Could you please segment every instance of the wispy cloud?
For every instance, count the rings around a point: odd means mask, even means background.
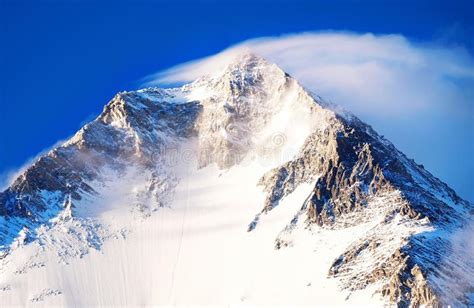
[[[0,193],[6,189],[13,184],[14,181],[25,171],[40,158],[47,153],[52,150],[62,145],[69,140],[73,136],[69,136],[64,139],[61,139],[57,141],[52,145],[43,149],[37,154],[25,160],[25,162],[20,166],[13,166],[4,170],[5,171],[0,172]],[[98,116],[97,113],[89,113],[79,124],[79,128],[80,128],[94,120]]]
[[[4,171],[0,173],[0,193],[6,189],[13,184],[14,181],[25,171],[40,158],[44,155],[66,142],[69,138],[63,140],[59,140],[51,146],[46,148],[41,151],[36,155],[29,158],[19,167],[15,167],[9,168]]]
[[[345,32],[309,32],[253,39],[234,45],[215,55],[182,64],[144,78],[145,85],[165,86],[189,82],[199,77],[221,69],[244,49],[249,49],[277,64],[311,90],[324,98],[353,112],[389,138],[401,149],[451,185],[463,196],[473,200],[472,177],[474,170],[474,84],[474,59],[462,46],[449,44],[441,40],[430,42],[414,42],[401,35],[380,35]]]
[[[147,85],[162,85],[188,82],[222,68],[244,49],[249,49],[276,63],[310,89],[324,97],[359,114],[374,113],[389,115],[396,113],[419,112],[436,106],[451,109],[455,103],[458,111],[466,110],[472,99],[472,86],[474,86],[474,60],[462,47],[450,48],[432,44],[413,43],[401,35],[380,35],[339,32],[320,32],[288,35],[277,37],[267,37],[249,40],[231,47],[216,55],[182,64],[150,76],[145,79]]]

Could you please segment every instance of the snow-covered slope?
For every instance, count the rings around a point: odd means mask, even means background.
[[[23,173],[0,197],[0,302],[9,305],[190,305],[275,305],[380,305],[391,303],[406,306],[449,304],[457,306],[472,303],[474,292],[472,246],[468,239],[472,231],[473,205],[460,198],[446,185],[399,151],[390,143],[350,113],[341,111],[305,89],[278,67],[257,56],[246,53],[237,57],[226,69],[201,78],[180,88],[168,89],[151,88],[118,94],[106,105],[102,114],[65,143],[42,157]]]

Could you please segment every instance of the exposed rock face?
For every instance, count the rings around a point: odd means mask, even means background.
[[[64,144],[52,150],[40,158],[20,176],[15,181],[8,189],[0,194],[0,215],[6,219],[6,223],[0,226],[0,243],[6,249],[11,241],[16,237],[15,233],[27,226],[32,233],[38,225],[56,216],[63,208],[64,201],[70,197],[74,200],[80,200],[82,194],[94,194],[94,188],[87,183],[101,177],[101,169],[105,166],[118,170],[123,170],[131,163],[152,167],[161,152],[181,138],[194,136],[194,122],[201,109],[200,105],[195,102],[176,104],[166,102],[167,97],[159,94],[164,101],[159,105],[137,93],[120,93],[115,96],[96,120],[83,127],[77,134]],[[54,200],[49,196],[54,193]]]
[[[399,212],[412,218],[428,217],[433,222],[449,222],[450,218],[459,216],[455,208],[436,198],[437,193],[441,194],[454,205],[460,204],[462,214],[469,208],[469,204],[462,200],[445,184],[435,178],[420,166],[409,160],[390,143],[378,135],[367,125],[354,118],[348,120],[336,115],[331,124],[322,131],[317,131],[307,139],[304,147],[297,158],[270,172],[263,177],[261,183],[269,193],[263,212],[270,210],[277,205],[279,199],[293,191],[298,184],[317,178],[313,194],[306,205],[308,221],[321,225],[331,223],[341,214],[363,209],[367,202],[367,197],[387,190],[396,189],[402,192],[404,198],[410,201],[400,208]]]
[[[280,201],[303,183],[311,183],[315,187],[276,240],[276,249],[292,245],[286,238],[300,225],[310,232],[319,229],[336,230],[369,223],[370,231],[358,238],[336,259],[328,270],[328,276],[339,279],[342,288],[353,290],[363,289],[372,284],[381,284],[380,294],[402,307],[423,305],[436,306],[447,304],[460,305],[468,303],[467,293],[474,290],[474,280],[458,276],[459,271],[474,275],[474,266],[457,255],[448,235],[473,219],[473,205],[461,198],[449,187],[397,150],[393,145],[351,114],[340,111],[307,91],[275,65],[248,53],[215,76],[205,77],[177,89],[150,89],[119,93],[107,104],[99,117],[85,126],[67,142],[44,155],[15,180],[9,188],[0,194],[0,258],[13,248],[15,242],[25,244],[34,237],[39,226],[50,223],[52,218],[74,219],[73,203],[87,195],[96,193],[90,182],[101,180],[104,166],[119,172],[132,164],[150,172],[151,178],[148,190],[142,193],[161,206],[166,204],[165,192],[171,190],[179,179],[164,164],[162,154],[186,143],[197,144],[186,154],[198,157],[200,168],[214,163],[222,169],[230,168],[255,157],[263,157],[265,161],[271,161],[269,171],[263,175],[259,183],[267,194],[264,204],[248,227],[248,232],[258,228],[259,218],[277,207]],[[292,134],[283,128],[282,124],[298,125],[297,134]],[[442,301],[451,292],[451,302]],[[456,279],[460,285],[449,284]],[[150,215],[144,204],[143,212]]]
[[[391,302],[396,303],[401,307],[416,306],[424,305],[437,307],[441,305],[437,295],[433,290],[419,265],[414,263],[410,256],[410,253],[397,249],[390,257],[374,268],[372,272],[366,273],[356,281],[352,280],[351,285],[347,287],[355,290],[365,288],[368,284],[376,282],[381,280],[386,282],[381,290],[381,294],[389,298]],[[378,244],[373,241],[366,241],[348,250],[335,261],[329,271],[330,276],[344,275],[344,268],[351,262],[357,262],[357,256],[362,253],[365,249],[373,250]]]
[[[415,225],[429,226],[442,230],[456,230],[471,219],[469,212],[470,204],[462,200],[448,187],[412,161],[408,159],[391,144],[378,135],[367,125],[354,118],[348,120],[338,116],[324,131],[318,131],[308,138],[302,150],[297,158],[269,172],[260,180],[268,194],[265,205],[250,225],[249,230],[256,228],[260,215],[272,210],[282,198],[290,193],[302,182],[315,182],[313,191],[276,242],[277,249],[288,246],[285,237],[301,219],[310,229],[314,225],[323,228],[345,228],[365,222],[363,216],[367,214],[369,203],[378,198],[383,198],[392,192],[397,192],[397,196],[380,204],[381,209],[388,207],[379,226],[374,228],[374,232],[356,240],[330,267],[329,276],[340,278],[344,287],[352,290],[363,289],[373,282],[386,281],[381,294],[402,307],[425,305],[438,307],[443,304],[439,296],[455,291],[457,286],[439,286],[436,281],[442,274],[439,265],[451,251],[449,242],[441,237],[415,235]],[[389,239],[398,243],[394,252],[379,244]],[[388,232],[382,230],[391,225],[403,224],[412,231],[402,232],[394,227]],[[360,271],[360,264],[372,263],[368,271]],[[463,281],[463,285],[472,285],[472,282]]]
[[[315,105],[314,101],[298,83],[276,65],[268,63],[263,59],[250,55],[244,55],[241,60],[230,65],[224,72],[213,77],[204,77],[183,88],[191,93],[196,86],[208,95],[199,96],[199,101],[204,107],[196,123],[199,143],[198,155],[201,168],[214,162],[221,168],[228,168],[241,162],[244,157],[252,150],[274,150],[274,146],[269,149],[259,147],[272,141],[279,143],[274,133],[268,134],[267,129],[274,121],[276,117],[287,109],[299,108],[305,116],[300,117],[307,122],[316,119],[316,111],[327,113],[319,105]],[[309,125],[317,125],[313,123]]]

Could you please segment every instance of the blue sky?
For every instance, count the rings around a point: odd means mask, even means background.
[[[248,39],[309,31],[315,32],[325,30],[350,31],[355,33],[398,34],[409,40],[411,44],[442,46],[446,49],[461,48],[468,54],[474,54],[474,6],[472,1],[270,1],[201,1],[197,2],[171,1],[63,1],[40,1],[3,0],[0,5],[0,108],[0,174],[4,179],[12,170],[16,170],[41,151],[70,136],[86,122],[98,114],[104,105],[117,91],[138,89],[144,77],[183,62],[208,56]],[[473,179],[474,165],[471,158],[473,151],[472,103],[470,108],[461,111],[467,118],[458,123],[456,116],[433,115],[423,122],[411,114],[400,114],[379,118],[360,112],[362,118],[390,139],[402,150],[458,191],[464,197],[474,201]],[[453,82],[471,85],[471,81],[457,80]],[[437,142],[441,138],[448,141]]]

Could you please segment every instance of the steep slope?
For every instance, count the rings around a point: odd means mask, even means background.
[[[383,212],[380,222],[365,235],[353,242],[341,256],[335,260],[329,271],[330,276],[341,277],[344,287],[361,290],[374,281],[384,280],[385,284],[381,292],[402,306],[425,304],[437,305],[443,303],[440,298],[446,298],[464,288],[463,292],[470,292],[473,281],[462,274],[446,285],[446,278],[438,279],[449,275],[463,257],[459,255],[447,266],[440,266],[445,257],[453,254],[448,234],[472,223],[472,205],[461,199],[446,185],[431,175],[421,166],[408,159],[388,142],[379,136],[367,125],[352,117],[348,119],[337,116],[338,125],[332,125],[327,129],[309,137],[300,155],[295,159],[265,174],[260,182],[268,193],[262,214],[272,210],[285,195],[292,192],[297,185],[317,175],[313,191],[282,232],[276,243],[277,249],[288,244],[286,239],[299,222],[308,227],[315,225],[321,228],[338,229],[356,225],[373,218],[369,213],[373,210]],[[465,270],[471,273],[474,267],[470,260],[465,260]],[[461,296],[456,304],[468,304],[468,298]],[[250,227],[255,228],[260,213]],[[387,247],[387,241],[396,242]],[[364,268],[360,264],[371,264]]]
[[[222,71],[175,89],[152,88],[117,94],[105,107],[101,115],[83,128],[67,142],[43,156],[14,181],[0,196],[0,238],[1,260],[0,297],[13,304],[23,304],[28,300],[38,303],[75,304],[222,304],[239,303],[271,304],[273,295],[262,289],[268,286],[292,290],[275,303],[313,304],[321,295],[319,291],[326,283],[333,284],[333,292],[340,292],[341,304],[360,303],[360,299],[389,301],[400,306],[437,305],[467,305],[474,290],[474,263],[464,255],[469,247],[458,247],[453,236],[473,222],[473,206],[415,162],[409,159],[369,126],[347,112],[341,111],[306,90],[279,68],[252,54],[243,54]],[[99,271],[104,283],[113,279],[116,293],[97,293],[87,302],[67,291],[80,286],[84,296],[102,287],[84,287],[81,282],[55,280],[46,268],[61,272],[67,277],[72,273],[93,281],[93,273],[76,274],[80,257],[89,265],[105,262],[94,251],[113,257],[125,272],[111,274]],[[222,295],[216,303],[206,289],[190,294],[185,281],[192,276],[204,277],[207,273],[191,265],[197,261],[213,280],[224,280],[220,286],[204,278],[198,282],[209,288],[219,288]],[[129,290],[126,298],[117,297],[123,285],[144,277],[150,282],[147,294]],[[45,280],[44,289],[32,298],[24,278],[29,275]],[[242,254],[242,260],[235,260],[237,270],[228,272],[229,281],[221,275],[228,259]],[[248,276],[252,276],[262,294],[245,294]],[[158,276],[152,278],[144,270],[132,275],[136,262],[142,262]],[[274,281],[269,273],[282,270],[281,266],[293,269]],[[307,277],[319,264],[325,266],[324,273],[317,272],[318,279]],[[176,250],[176,254],[163,252],[161,246]],[[54,260],[69,266],[58,268]],[[366,295],[368,290],[377,291],[375,296]],[[247,252],[259,257],[246,258]],[[193,235],[201,229],[204,236]],[[219,273],[210,269],[222,267]]]

